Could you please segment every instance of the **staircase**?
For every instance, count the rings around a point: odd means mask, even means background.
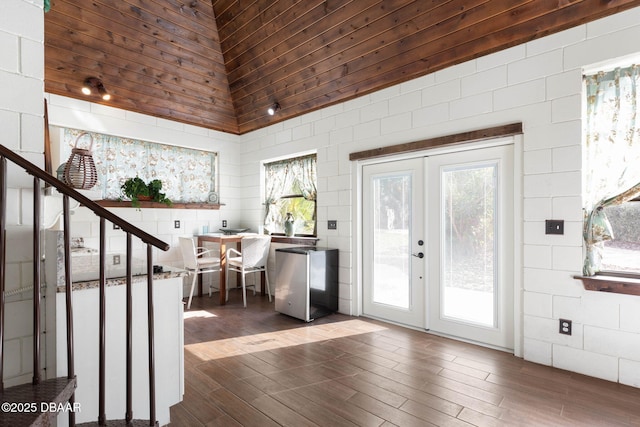
[[[100,220],[99,339],[99,378],[98,403],[99,409],[95,422],[80,425],[109,426],[156,426],[154,338],[153,277],[153,247],[166,251],[169,245],[143,231],[102,207],[9,149],[0,144],[0,348],[0,402],[2,406],[0,413],[0,426],[48,426],[54,424],[59,408],[69,414],[69,426],[75,426],[74,405],[74,393],[77,383],[74,367],[73,316],[71,270],[70,199],[75,200],[98,216]],[[7,161],[22,168],[33,177],[33,228],[34,232],[33,255],[33,378],[31,383],[4,389],[3,381],[5,324],[6,227],[7,195]],[[43,182],[63,195],[63,227],[65,284],[67,352],[67,377],[42,380],[41,375],[41,288],[41,208],[43,189]],[[105,337],[106,323],[105,318],[106,306],[105,293],[106,237],[105,230],[106,220],[118,226],[126,233],[127,246],[126,255],[126,353],[126,388],[123,392],[123,397],[126,401],[126,412],[122,420],[107,420],[105,410],[106,360]],[[133,409],[132,377],[133,346],[132,337],[132,240],[135,236],[147,245],[147,286],[148,352],[149,406],[149,414],[142,414],[143,420],[134,418]]]

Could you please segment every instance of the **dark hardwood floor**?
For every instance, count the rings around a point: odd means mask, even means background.
[[[183,402],[171,409],[172,426],[424,426],[640,426],[640,389],[629,387],[527,362],[509,354],[371,320],[336,314],[308,323],[277,313],[265,297],[248,295],[247,308],[243,309],[240,293],[232,289],[229,304],[220,307],[216,298],[194,298],[191,310],[185,312],[185,393]]]

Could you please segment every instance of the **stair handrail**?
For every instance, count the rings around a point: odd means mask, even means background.
[[[36,165],[2,145],[0,143],[0,156],[5,157],[15,164],[25,169],[29,174],[38,178],[49,184],[62,194],[67,195],[80,203],[80,204],[94,212],[97,216],[102,217],[114,224],[120,227],[123,231],[131,233],[146,243],[165,251],[170,250],[170,245],[144,231],[106,209],[73,188],[44,171]]]
[[[67,331],[68,375],[69,384],[75,386],[76,382],[73,359],[73,345],[72,285],[70,277],[70,245],[69,198],[72,198],[96,214],[100,219],[100,275],[99,284],[100,302],[99,326],[100,342],[99,371],[100,380],[98,425],[107,425],[105,406],[105,352],[106,308],[105,304],[106,274],[104,266],[106,249],[105,232],[105,221],[108,220],[125,232],[127,237],[126,265],[127,269],[126,285],[127,289],[127,396],[126,424],[131,424],[133,420],[131,383],[132,379],[132,321],[132,302],[130,296],[133,282],[131,266],[132,253],[131,236],[135,236],[145,243],[147,248],[147,304],[149,376],[149,405],[150,425],[157,426],[155,394],[154,318],[153,295],[153,246],[167,252],[170,245],[147,233],[99,205],[78,191],[6,147],[0,144],[0,202],[3,208],[0,214],[0,243],[2,250],[0,256],[0,328],[0,391],[4,390],[2,382],[4,347],[4,302],[5,278],[6,220],[5,216],[7,177],[7,160],[25,169],[26,173],[34,177],[34,232],[41,229],[40,213],[42,188],[52,187],[62,194],[63,200],[66,309]],[[39,232],[34,238],[34,322],[34,369],[33,385],[40,385],[40,253],[41,249]],[[75,415],[72,411],[69,415],[69,426],[75,426]],[[75,402],[75,393],[71,390],[69,403]]]

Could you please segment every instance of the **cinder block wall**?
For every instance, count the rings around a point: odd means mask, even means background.
[[[250,227],[243,222],[242,211],[242,192],[239,188],[239,172],[237,150],[238,136],[166,120],[80,100],[55,95],[47,94],[49,102],[49,121],[54,130],[52,138],[60,139],[60,128],[66,127],[166,144],[213,151],[219,153],[218,172],[220,200],[224,205],[219,210],[162,208],[158,209],[109,208],[116,214],[147,232],[170,244],[172,248],[166,252],[154,248],[154,263],[181,267],[183,263],[179,249],[178,236],[193,235],[201,233],[203,225],[214,231],[221,227],[223,219],[228,222],[228,227]],[[73,237],[83,237],[86,247],[99,248],[99,219],[87,208],[80,208],[71,215],[71,232]],[[124,253],[126,249],[126,235],[120,230],[114,230],[109,223],[106,230],[107,238],[107,253]],[[134,256],[145,259],[147,247],[135,238],[133,244]],[[189,294],[190,280],[185,279],[185,295]],[[217,275],[207,275],[206,281],[213,279],[217,286]],[[180,221],[180,228],[174,228],[176,219]],[[59,159],[60,163],[66,161],[67,157]]]
[[[14,0],[4,0],[0,6],[0,101],[0,122],[2,126],[1,144],[20,154],[37,165],[43,167],[44,103],[44,28],[42,1]],[[11,166],[8,171],[7,218],[6,285],[7,296],[6,317],[4,382],[6,387],[30,381],[32,376],[32,312],[30,295],[33,282],[33,251],[31,243],[33,239],[33,180],[16,167]],[[30,289],[21,294],[20,289]]]
[[[340,312],[358,315],[354,231],[358,224],[355,207],[354,169],[347,156],[350,152],[520,121],[524,123],[522,184],[523,188],[522,248],[523,307],[519,308],[524,357],[532,361],[640,387],[640,298],[587,292],[571,276],[580,272],[582,263],[581,212],[581,68],[639,52],[640,7],[487,56],[239,137],[227,136],[219,140],[229,159],[221,196],[240,225],[254,227],[260,223],[263,209],[260,197],[260,160],[316,149],[318,153],[318,215],[320,244],[340,248]],[[43,67],[43,19],[40,1],[4,0],[0,9],[0,44],[3,52],[14,52],[0,57],[0,112],[4,133],[3,142],[40,165],[42,161]],[[29,182],[12,173],[8,212],[10,248],[7,276],[10,287],[31,285],[28,225],[30,221]],[[7,332],[6,385],[30,380],[30,322],[19,296],[8,307],[7,316],[21,324],[19,330]],[[168,142],[161,132],[176,142],[180,135],[201,140],[203,130],[189,128],[178,132],[172,128],[179,125],[128,113],[98,111],[100,107],[90,106],[86,124],[95,114],[113,124],[108,115],[125,114],[133,137]],[[565,219],[565,236],[545,236],[543,224],[548,217]],[[574,332],[570,337],[557,334],[557,322],[559,317],[572,319]],[[326,230],[327,219],[338,219],[338,230]],[[87,105],[73,106],[66,100],[68,110],[87,111]],[[133,219],[145,223],[147,218]]]
[[[523,307],[518,308],[524,358],[532,361],[640,387],[640,297],[584,292],[581,282],[571,278],[582,268],[581,143],[582,68],[637,53],[640,49],[635,41],[640,35],[640,7],[625,12],[458,65],[444,70],[242,136],[241,156],[248,195],[246,214],[256,223],[261,215],[261,202],[257,196],[261,160],[312,149],[318,149],[318,230],[322,245],[340,248],[340,311],[349,314],[358,314],[354,231],[357,226],[354,166],[347,157],[352,152],[516,122],[524,123],[522,175],[515,178],[523,187],[522,245],[518,248],[523,255],[521,271],[516,272],[523,282]],[[565,234],[561,237],[544,235],[544,219],[565,219]],[[573,336],[558,335],[558,318],[573,319]],[[327,219],[338,219],[338,230],[326,230]]]

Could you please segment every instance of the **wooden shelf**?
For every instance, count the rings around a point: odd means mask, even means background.
[[[605,275],[597,275],[593,276],[574,276],[574,278],[582,281],[585,290],[596,291],[640,296],[640,279]]]
[[[317,237],[295,236],[289,237],[277,235],[271,235],[271,243],[283,243],[299,245],[304,246],[316,246],[318,239]]]
[[[172,204],[172,206],[167,206],[166,204],[162,203],[146,201],[142,201],[140,204],[140,208],[154,208],[177,209],[203,209],[218,210],[225,204],[196,203],[181,203],[177,202]],[[96,200],[95,202],[99,205],[103,207],[129,208],[133,208],[130,201],[104,200]]]

